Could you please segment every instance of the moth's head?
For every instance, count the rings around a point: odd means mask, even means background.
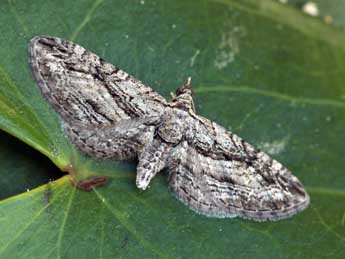
[[[171,103],[173,103],[176,108],[186,111],[190,111],[191,110],[195,111],[194,106],[192,95],[193,95],[190,85],[191,81],[191,78],[189,77],[184,84],[184,85],[177,89],[173,99],[172,99]]]

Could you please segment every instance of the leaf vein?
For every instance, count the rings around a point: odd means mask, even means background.
[[[87,12],[84,18],[81,23],[80,23],[72,34],[70,38],[71,41],[75,41],[75,40],[86,25],[89,23],[98,7],[102,4],[104,0],[96,0],[91,7]]]
[[[2,247],[0,249],[0,254],[2,253],[13,243],[29,228],[44,211],[57,200],[57,198],[62,192],[63,191],[59,191],[55,197],[51,202],[47,204],[32,217],[31,218],[31,219],[23,228],[19,230],[12,240],[11,240],[6,244]]]
[[[338,233],[328,224],[326,222],[322,217],[317,208],[314,208],[314,211],[318,218],[321,224],[322,225],[324,226],[326,230],[334,235],[341,241],[345,243],[345,238]]]
[[[10,7],[10,9],[15,18],[18,22],[22,28],[25,34],[25,35],[29,35],[29,31],[25,24],[20,17],[17,12],[15,8],[14,7],[12,0],[8,0],[8,3]]]
[[[73,188],[70,195],[67,205],[66,210],[64,213],[64,215],[62,223],[60,227],[57,243],[57,248],[58,258],[61,258],[61,244],[64,233],[65,226],[67,221],[68,217],[72,202],[76,189],[77,188]]]
[[[111,214],[113,214],[118,221],[135,237],[142,246],[148,249],[162,258],[172,259],[173,258],[165,254],[161,251],[159,250],[147,241],[139,236],[135,230],[135,228],[126,220],[124,216],[108,203],[102,195],[95,189],[93,189],[94,192],[101,202],[105,204],[106,208],[108,209]]]
[[[270,97],[297,104],[304,104],[320,106],[326,106],[339,108],[343,109],[345,108],[345,104],[344,102],[327,99],[321,99],[303,98],[299,98],[284,94],[272,91],[265,90],[244,86],[226,86],[204,87],[201,86],[194,89],[194,93],[225,92],[237,92],[242,93],[255,94]]]

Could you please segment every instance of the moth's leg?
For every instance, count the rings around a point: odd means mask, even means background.
[[[170,151],[170,145],[164,142],[159,139],[154,139],[153,141],[146,144],[142,152],[139,156],[139,162],[137,168],[136,184],[139,189],[145,190],[148,186],[152,178],[160,171],[166,166],[166,162]]]
[[[188,111],[189,110],[191,110],[195,112],[194,102],[192,97],[192,93],[190,85],[191,81],[191,78],[189,77],[184,84],[184,85],[177,89],[176,94],[173,98],[170,103],[174,104],[175,107]]]

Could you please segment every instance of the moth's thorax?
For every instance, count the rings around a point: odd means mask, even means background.
[[[171,100],[171,104],[175,107],[185,111],[188,111],[191,107],[192,100],[190,95],[186,94],[182,94],[178,96],[177,97],[177,98],[172,101]]]
[[[174,144],[176,144],[180,142],[182,138],[185,134],[186,129],[188,126],[186,122],[188,121],[189,117],[190,117],[188,113],[177,108],[167,108],[164,113],[162,117],[162,121],[159,126],[157,132],[160,137],[166,142]]]

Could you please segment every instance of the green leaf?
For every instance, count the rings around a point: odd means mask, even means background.
[[[5,2],[0,5],[0,24],[4,24],[0,38],[0,127],[45,155],[62,170],[67,170],[71,174],[31,191],[0,201],[0,258],[257,258],[342,258],[345,250],[344,162],[345,90],[344,84],[345,36],[342,32],[285,5],[272,1],[257,0],[151,1],[101,1],[30,1],[18,0]],[[311,197],[310,208],[289,219],[270,223],[259,223],[238,219],[215,219],[198,215],[173,198],[168,189],[164,172],[154,179],[149,190],[142,192],[135,188],[135,163],[94,160],[79,153],[64,135],[58,116],[40,94],[38,87],[31,77],[27,62],[27,43],[33,35],[45,34],[71,39],[145,82],[167,98],[188,76],[192,76],[197,112],[224,126],[269,153],[293,171],[305,185]],[[92,176],[108,176],[111,181],[89,193],[73,188],[72,182]],[[37,171],[28,165],[28,173],[35,176]],[[0,170],[1,177],[6,177],[6,171]]]

